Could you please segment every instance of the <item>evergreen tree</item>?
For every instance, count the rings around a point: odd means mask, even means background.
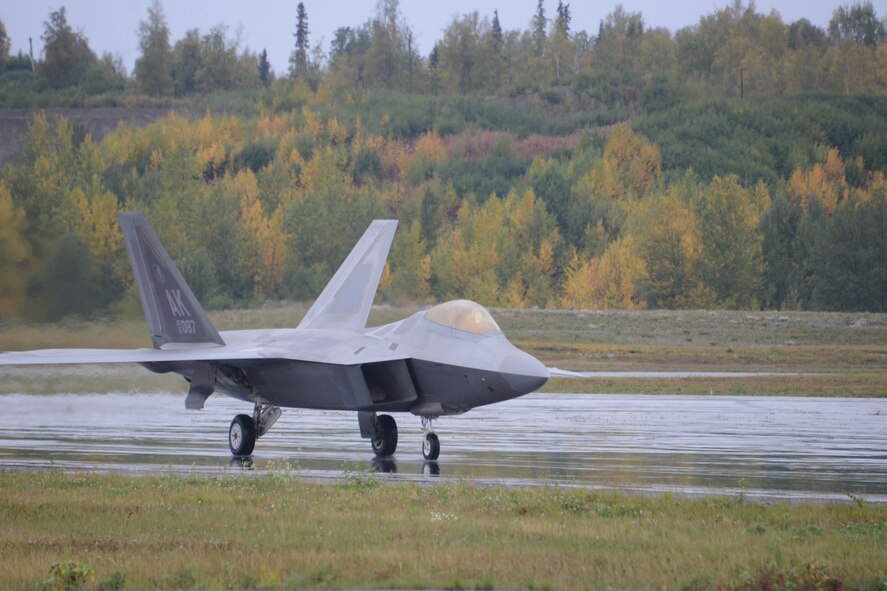
[[[538,0],[536,11],[531,22],[532,28],[532,36],[534,52],[538,57],[543,54],[546,37],[546,21],[544,5],[544,0]]]
[[[494,12],[490,31],[492,42],[494,52],[498,55],[503,45],[504,39],[503,33],[498,15],[498,11],[497,8]]]
[[[263,49],[259,57],[258,63],[259,79],[262,86],[267,88],[271,82],[271,68],[266,49]]]
[[[557,8],[557,18],[555,24],[555,29],[556,33],[564,37],[569,37],[570,33],[570,28],[571,16],[570,5],[559,1]]]
[[[154,0],[148,9],[148,20],[139,22],[139,30],[141,57],[135,62],[135,76],[137,85],[143,93],[155,96],[168,96],[174,91],[172,72],[173,62],[173,53],[169,39],[170,33],[160,0]]]
[[[308,55],[309,39],[308,18],[306,9],[303,2],[299,2],[297,9],[297,16],[296,31],[294,35],[296,41],[294,50],[290,58],[290,77],[294,79],[305,75],[308,69]]]

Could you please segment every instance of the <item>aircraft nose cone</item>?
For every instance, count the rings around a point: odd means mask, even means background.
[[[513,390],[520,394],[525,394],[536,390],[546,383],[549,377],[549,371],[543,364],[534,357],[521,351],[516,351],[505,356],[499,370],[504,376]]]

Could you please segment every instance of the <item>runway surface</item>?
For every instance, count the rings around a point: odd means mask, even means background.
[[[374,462],[368,441],[360,439],[355,413],[287,409],[272,430],[258,441],[251,467],[232,462],[227,445],[228,424],[235,414],[252,411],[250,405],[220,396],[211,396],[203,412],[185,411],[181,394],[110,394],[0,395],[0,468],[48,468],[131,473],[258,474],[284,469],[310,479],[333,480],[376,470],[384,478],[422,482],[460,480],[482,484],[581,486],[649,493],[668,491],[686,495],[712,494],[795,500],[848,500],[854,497],[887,504],[887,399],[854,399],[563,394],[537,394],[435,421],[443,450],[437,463],[422,461],[419,418],[396,414],[400,434],[397,455],[390,461]]]

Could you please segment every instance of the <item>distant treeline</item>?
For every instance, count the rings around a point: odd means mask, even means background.
[[[58,319],[68,314],[99,315],[135,296],[116,218],[119,209],[145,212],[200,299],[213,308],[315,298],[372,218],[395,217],[401,220],[380,290],[383,299],[420,302],[466,296],[487,305],[591,308],[686,307],[774,308],[887,311],[887,41],[870,3],[838,8],[826,32],[802,20],[789,25],[737,2],[674,34],[646,27],[640,15],[617,8],[592,36],[573,29],[567,4],[550,20],[541,2],[527,31],[502,31],[497,22],[470,15],[454,19],[429,57],[418,56],[395,0],[381,0],[376,18],[355,29],[340,29],[328,54],[307,44],[307,11],[300,7],[289,77],[275,80],[267,61],[239,49],[219,26],[205,36],[194,31],[172,44],[160,4],[154,3],[140,29],[142,53],[131,79],[112,58],[95,59],[83,35],[71,31],[62,8],[47,21],[46,53],[36,67],[24,56],[9,58],[0,81],[0,100],[14,102],[156,101],[194,106],[190,94],[257,87],[237,98],[213,93],[227,110],[193,120],[176,114],[142,129],[125,124],[96,144],[82,125],[36,115],[16,164],[0,171],[0,318]],[[64,38],[84,68],[53,68],[53,38]],[[92,94],[88,80],[118,80],[116,89]]]
[[[294,44],[288,64],[274,65],[288,73],[278,80],[264,49],[258,52],[244,48],[222,23],[205,32],[191,28],[181,39],[172,39],[160,0],[154,0],[139,28],[140,54],[131,73],[126,70],[119,58],[108,54],[98,57],[90,47],[85,33],[72,30],[64,6],[48,14],[42,37],[44,49],[40,56],[9,55],[10,42],[0,21],[0,105],[14,107],[53,106],[109,106],[174,102],[176,97],[197,99],[221,91],[252,91],[272,87],[282,96],[293,82],[303,81],[312,89],[345,100],[356,90],[386,89],[446,95],[473,94],[518,97],[533,96],[566,110],[662,108],[686,100],[738,97],[777,97],[809,92],[856,93],[884,93],[887,88],[887,28],[870,1],[837,7],[825,30],[803,18],[787,24],[775,10],[766,15],[757,12],[754,4],[736,0],[674,33],[645,23],[642,13],[626,11],[620,4],[589,32],[573,21],[570,5],[560,1],[552,14],[540,0],[525,29],[503,30],[496,10],[491,16],[472,12],[452,18],[428,55],[420,54],[413,32],[401,14],[398,0],[377,0],[376,15],[363,24],[339,27],[328,47],[310,43],[309,11],[301,1],[294,10]]]
[[[388,300],[428,301],[467,296],[488,305],[592,308],[683,307],[774,308],[887,311],[887,183],[884,172],[887,135],[887,98],[827,96],[783,99],[724,100],[682,105],[637,120],[635,129],[617,124],[605,134],[591,129],[569,135],[519,134],[466,123],[473,111],[465,102],[444,103],[450,114],[430,117],[413,136],[397,130],[399,121],[427,110],[440,99],[397,93],[358,95],[355,103],[344,106],[329,96],[297,85],[289,99],[298,109],[261,105],[256,116],[209,116],[193,121],[175,115],[142,129],[123,125],[97,145],[82,127],[36,116],[18,161],[0,173],[0,311],[2,315],[54,320],[68,314],[100,314],[132,292],[131,277],[115,217],[119,209],[144,211],[199,297],[211,308],[315,297],[372,218],[397,217],[400,223],[380,292]],[[524,126],[510,107],[487,107],[504,126]],[[433,130],[438,117],[453,117],[451,134]],[[536,120],[540,106],[523,108],[526,121]],[[710,130],[719,130],[718,138],[703,142]],[[352,116],[362,105],[366,118]],[[681,151],[689,141],[699,150]],[[696,119],[681,116],[692,107]],[[775,118],[782,127],[767,128]]]

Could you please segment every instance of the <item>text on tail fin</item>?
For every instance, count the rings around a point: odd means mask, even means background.
[[[119,219],[140,297],[155,348],[159,348],[169,343],[215,343],[223,346],[223,341],[151,227],[141,214],[133,212],[120,212]]]

